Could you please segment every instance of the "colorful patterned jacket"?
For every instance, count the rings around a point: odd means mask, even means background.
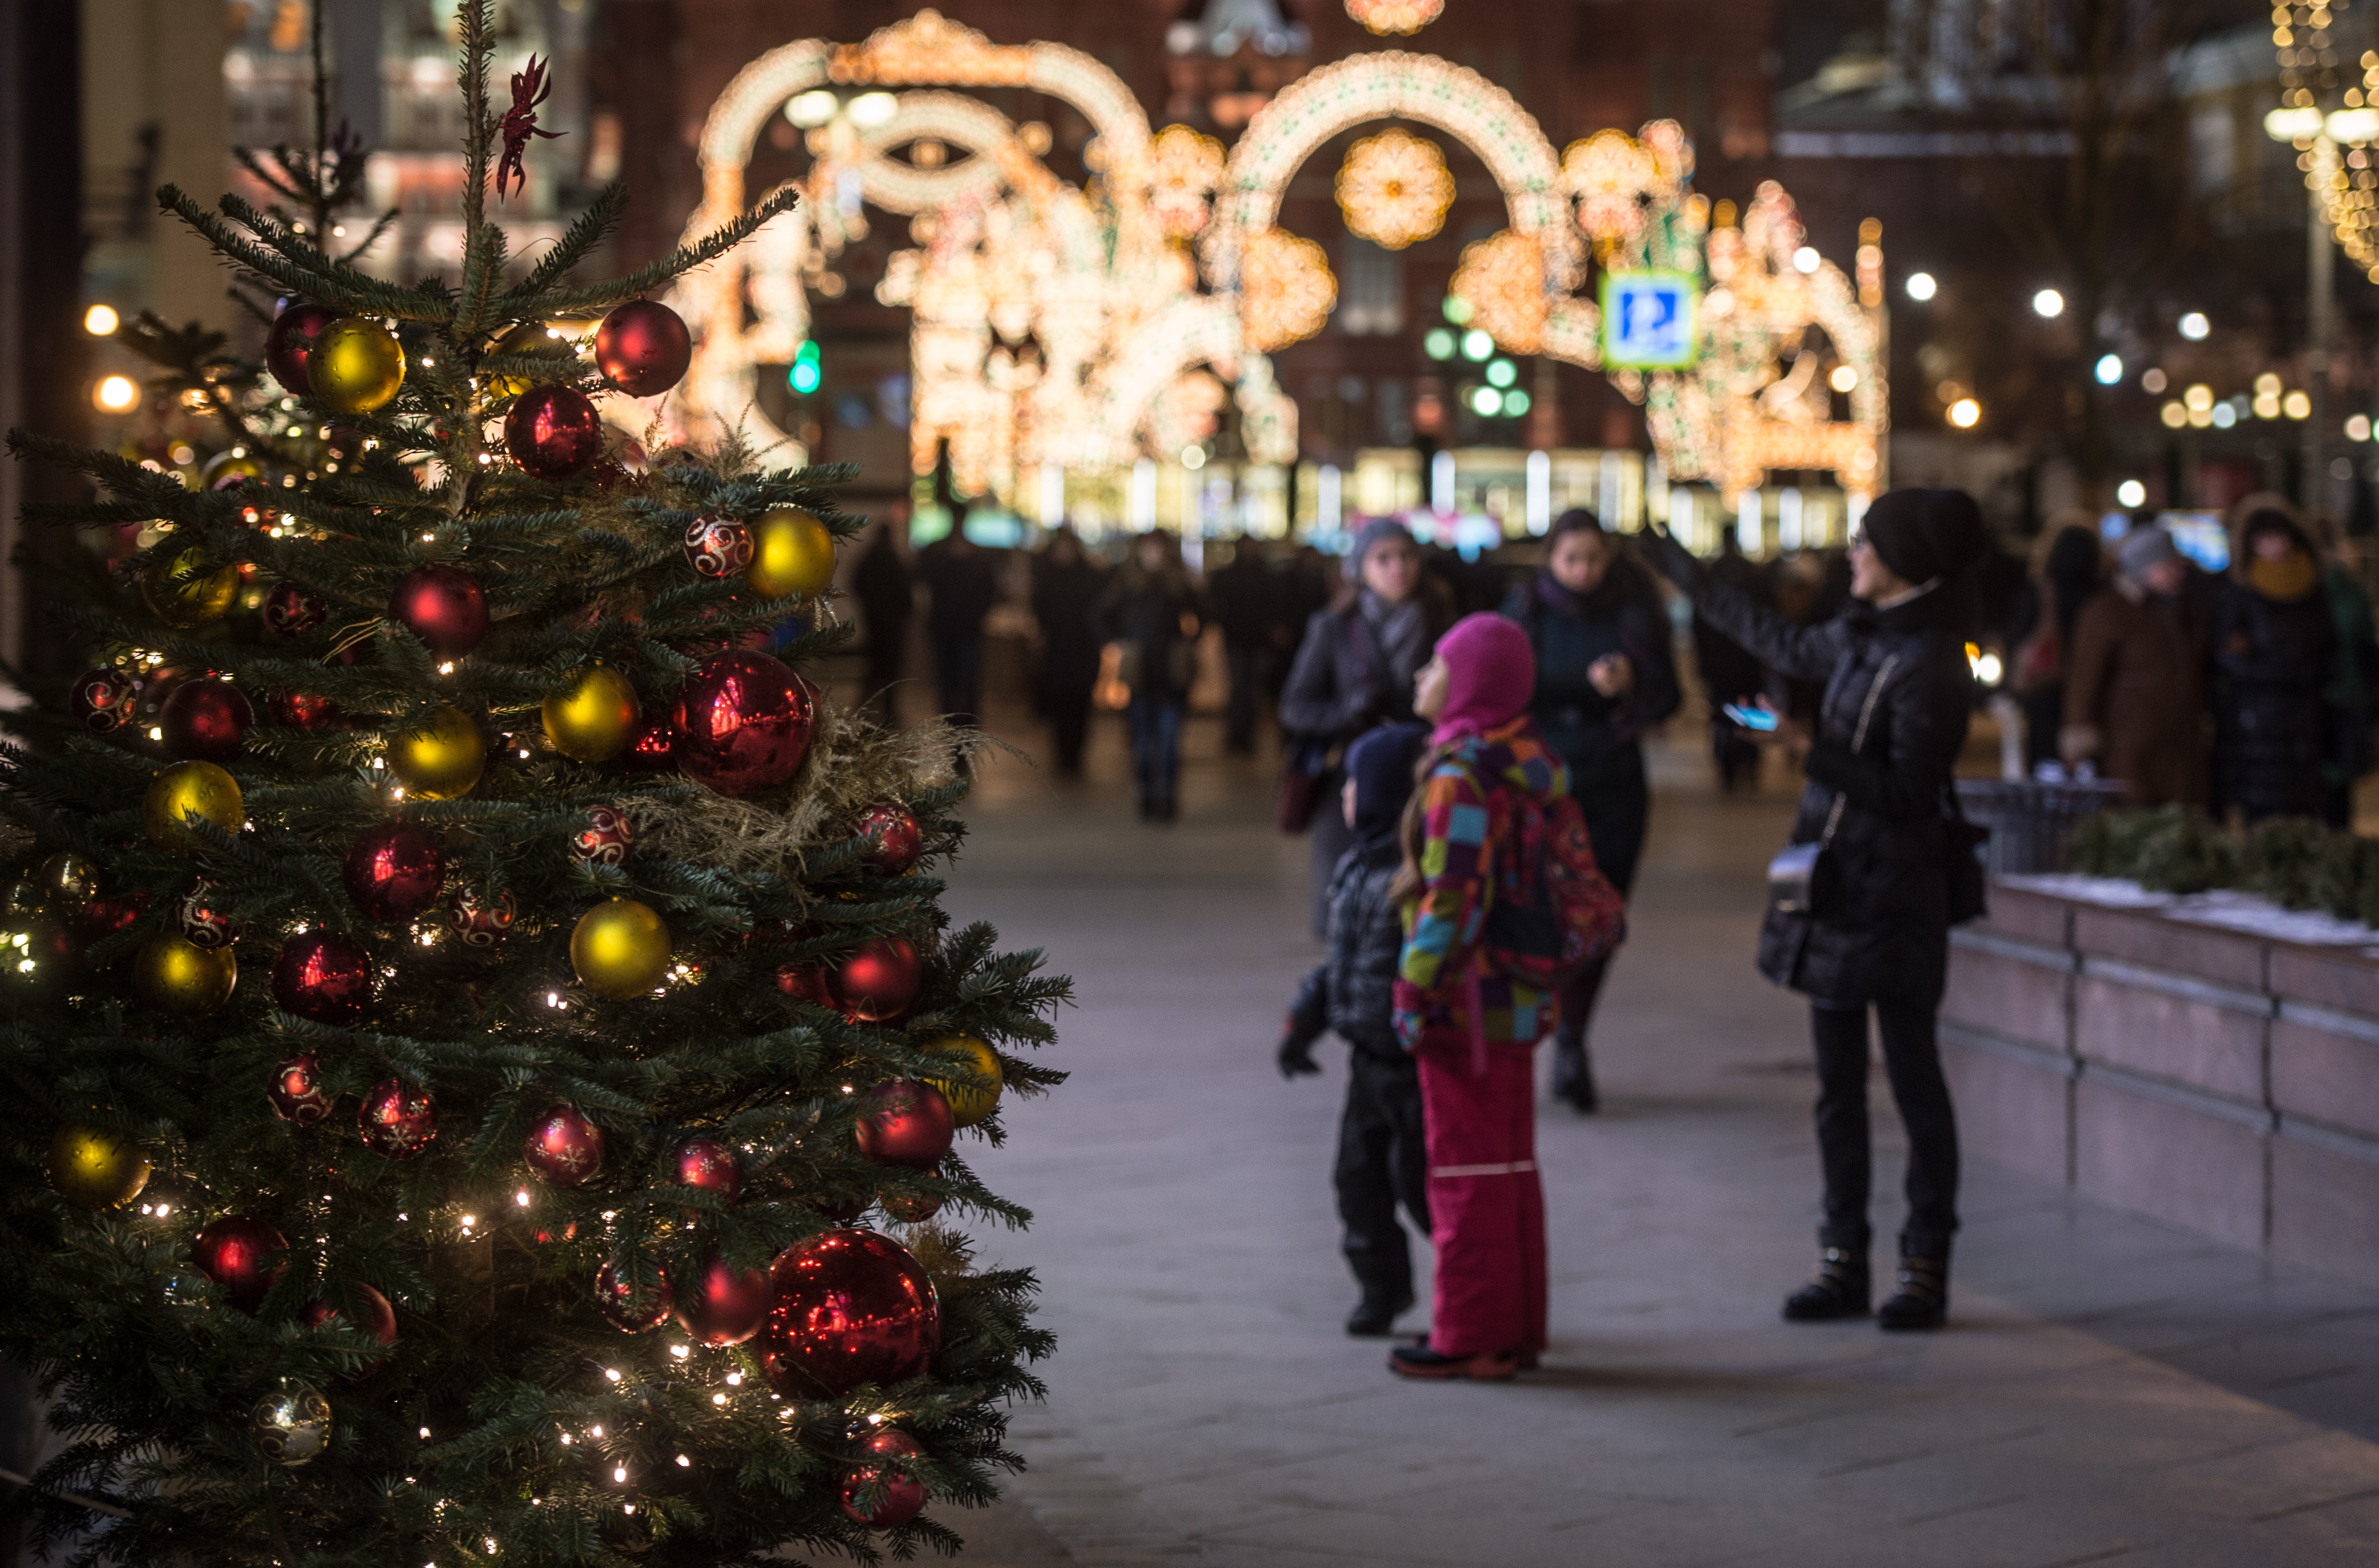
[[[1567,793],[1567,771],[1527,717],[1479,736],[1467,737],[1438,752],[1421,785],[1424,833],[1421,864],[1425,888],[1404,913],[1406,934],[1394,990],[1394,1020],[1397,1038],[1408,1052],[1425,1043],[1468,1051],[1474,1040],[1467,1004],[1483,926],[1507,869],[1500,863],[1511,851],[1510,817],[1520,791],[1548,802]],[[1533,1045],[1554,1023],[1555,995],[1488,971],[1480,964],[1477,977],[1486,1043]]]

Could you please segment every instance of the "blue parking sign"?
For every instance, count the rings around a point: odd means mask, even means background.
[[[1609,368],[1676,368],[1691,364],[1696,356],[1699,287],[1693,275],[1680,271],[1604,271],[1600,289],[1602,357]]]

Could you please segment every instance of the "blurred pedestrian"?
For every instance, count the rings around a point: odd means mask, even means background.
[[[2379,633],[2374,632],[2373,605],[2357,566],[2358,541],[2341,537],[2331,520],[2325,516],[2313,520],[2325,561],[2323,581],[2339,645],[2337,672],[2324,693],[2330,718],[2329,756],[2325,765],[2325,820],[2341,830],[2353,826],[2355,785],[2372,766],[2371,726],[2373,703],[2379,691]]]
[[[1196,669],[1197,645],[1204,625],[1205,609],[1183,562],[1177,536],[1153,530],[1137,537],[1130,556],[1105,594],[1099,622],[1105,640],[1120,645],[1119,675],[1130,694],[1127,711],[1140,815],[1147,821],[1170,822],[1177,818],[1180,730]]]
[[[2204,804],[2208,794],[2206,730],[2209,718],[2204,698],[2205,626],[2186,596],[2188,565],[2165,530],[2152,525],[2132,530],[2119,542],[2113,581],[2085,602],[2078,617],[2067,669],[2059,752],[2071,772],[2091,765],[2099,778],[2124,783],[2134,805]]]
[[[984,623],[999,597],[995,564],[987,552],[965,535],[963,506],[960,507],[949,533],[920,553],[916,573],[930,593],[926,627],[934,655],[942,711],[959,723],[977,724],[981,714]]]
[[[2052,516],[2034,549],[2029,613],[2024,617],[2011,664],[2008,686],[2021,706],[2026,728],[2025,765],[2030,770],[2057,760],[2059,732],[2063,720],[2067,670],[2075,627],[2083,605],[2098,590],[2104,573],[2104,549],[2094,519],[2079,509],[2067,509]]]
[[[2212,633],[2216,686],[2215,782],[2217,804],[2225,811],[2236,807],[2250,822],[2278,815],[2322,816],[2329,796],[2324,766],[2330,759],[2330,710],[2325,694],[2340,673],[2339,642],[2314,543],[2293,506],[2276,495],[2248,496],[2232,510],[2232,568],[2216,605]]]
[[[1624,898],[1631,887],[1647,829],[1649,797],[1640,734],[1675,713],[1680,696],[1668,625],[1656,588],[1590,510],[1567,510],[1551,525],[1545,566],[1508,599],[1503,612],[1527,631],[1534,658],[1535,684],[1528,709],[1539,734],[1567,767],[1569,794],[1579,802],[1600,870]],[[1599,1102],[1585,1036],[1608,968],[1608,957],[1594,961],[1560,989],[1552,1092],[1582,1113],[1593,1113]]]
[[[1721,711],[1728,704],[1751,704],[1761,694],[1766,675],[1757,658],[1697,611],[1691,625],[1696,666],[1703,684],[1709,710],[1712,756],[1723,791],[1731,793],[1740,785],[1757,786],[1761,750]],[[1708,568],[1712,576],[1757,602],[1773,603],[1765,574],[1744,554],[1733,529],[1721,530],[1721,554]]]
[[[1344,1253],[1362,1295],[1345,1327],[1351,1336],[1383,1336],[1415,1300],[1408,1240],[1395,1217],[1398,1204],[1424,1237],[1431,1232],[1422,1103],[1416,1061],[1397,1042],[1393,1021],[1393,987],[1404,935],[1400,913],[1390,893],[1403,862],[1398,829],[1431,730],[1415,723],[1373,729],[1347,749],[1340,809],[1354,837],[1332,877],[1327,958],[1306,976],[1289,1009],[1276,1059],[1285,1077],[1320,1073],[1311,1044],[1327,1029],[1352,1047],[1334,1177]]]
[[[854,569],[853,590],[863,614],[867,640],[863,700],[875,706],[885,723],[898,724],[897,699],[893,690],[904,671],[916,589],[906,547],[910,504],[905,499],[895,501],[885,518],[877,524]]]
[[[1275,583],[1262,541],[1243,537],[1226,541],[1230,559],[1207,577],[1208,596],[1223,635],[1228,681],[1225,727],[1226,750],[1234,754],[1252,755],[1273,646]]]
[[[1039,707],[1051,727],[1057,771],[1063,777],[1079,778],[1101,660],[1102,640],[1098,619],[1103,577],[1070,525],[1059,525],[1033,561],[1032,602],[1041,638],[1038,692]]]
[[[1969,723],[1973,686],[1963,645],[1971,629],[1970,574],[1987,547],[1987,530],[1973,499],[1955,489],[1900,489],[1877,498],[1851,549],[1853,603],[1838,619],[1805,629],[1709,577],[1694,557],[1663,534],[1653,542],[1659,567],[1718,624],[1781,674],[1826,681],[1815,735],[1786,717],[1773,734],[1804,765],[1807,778],[1787,850],[1770,865],[1770,905],[1758,943],[1761,972],[1809,997],[1818,1080],[1816,1122],[1825,1184],[1817,1275],[1784,1302],[1783,1316],[1800,1321],[1862,1316],[1870,1311],[1868,1071],[1870,1008],[1909,1148],[1898,1287],[1878,1313],[1885,1330],[1937,1329],[1944,1321],[1960,1168],[1955,1120],[1938,1046],[1936,1014],[1945,983],[1949,927],[1980,911],[1979,872],[1962,820],[1955,817],[1951,777]]]

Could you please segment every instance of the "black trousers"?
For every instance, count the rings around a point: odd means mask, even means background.
[[[1904,1191],[1909,1213],[1900,1239],[1903,1250],[1922,1256],[1945,1256],[1956,1226],[1959,1151],[1953,1110],[1939,1058],[1934,1006],[1879,1001],[1874,1005],[1887,1074],[1909,1143]],[[1825,1185],[1821,1245],[1864,1250],[1872,1237],[1867,1212],[1871,1184],[1871,1147],[1866,1099],[1869,1055],[1866,1009],[1813,1006],[1811,1016],[1819,1088],[1815,1117]]]
[[[1090,686],[1050,687],[1044,692],[1044,705],[1052,729],[1056,763],[1059,774],[1071,778],[1081,775],[1094,693]]]
[[[1271,649],[1260,644],[1226,645],[1228,688],[1226,714],[1226,748],[1235,753],[1251,752],[1255,744]]]
[[[1349,1051],[1350,1077],[1340,1128],[1334,1182],[1343,1230],[1342,1249],[1367,1299],[1402,1300],[1413,1292],[1409,1243],[1397,1219],[1398,1203],[1425,1237],[1431,1233],[1422,1104],[1416,1063],[1400,1053],[1394,1057],[1359,1048]]]

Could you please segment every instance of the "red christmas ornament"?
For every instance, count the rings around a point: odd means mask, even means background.
[[[321,602],[293,583],[283,581],[267,592],[260,611],[262,627],[269,635],[284,640],[296,638],[323,622],[329,613]]]
[[[124,672],[104,667],[89,670],[78,678],[69,694],[70,710],[88,731],[98,734],[111,733],[132,722],[140,684]]]
[[[388,603],[388,618],[409,628],[434,654],[449,659],[470,652],[484,639],[490,621],[484,593],[471,574],[449,564],[432,563],[413,569],[398,580]]]
[[[300,1055],[280,1065],[267,1094],[279,1116],[299,1126],[312,1126],[327,1118],[334,1103],[321,1083],[316,1058],[311,1054]]]
[[[743,522],[715,514],[702,514],[688,526],[684,543],[685,558],[698,575],[720,580],[741,572],[752,560],[753,543],[748,527]]]
[[[677,765],[689,776],[720,793],[743,796],[782,782],[795,772],[807,750],[815,719],[815,702],[793,671],[782,663],[762,654],[736,649],[706,658],[681,690],[670,714]]]
[[[586,826],[571,838],[570,849],[574,858],[587,863],[615,866],[622,864],[634,844],[634,833],[631,820],[613,807],[599,806],[589,809]]]
[[[492,947],[515,921],[517,912],[515,900],[509,890],[497,890],[492,896],[468,887],[457,888],[449,902],[449,924],[457,932],[465,945],[477,947]]]
[[[658,302],[637,299],[616,308],[601,322],[595,336],[595,358],[600,371],[630,397],[648,397],[666,392],[682,378],[690,364],[692,346],[688,327],[674,310]]]
[[[658,1326],[670,1317],[673,1304],[671,1288],[665,1271],[654,1264],[652,1284],[641,1292],[621,1272],[616,1260],[603,1263],[595,1279],[595,1297],[599,1312],[623,1333],[639,1333]]]
[[[939,1343],[938,1300],[932,1281],[912,1256],[892,1240],[865,1229],[838,1228],[815,1235],[784,1249],[770,1267],[774,1294],[762,1357],[762,1369],[772,1389],[791,1399],[839,1398],[862,1384],[893,1385],[924,1373]]]
[[[877,802],[862,811],[853,832],[870,846],[863,858],[870,865],[888,874],[901,874],[916,862],[922,851],[922,828],[912,813],[897,802]]]
[[[309,732],[336,720],[338,710],[333,701],[326,696],[293,691],[277,694],[269,700],[275,721],[284,728]]]
[[[946,1098],[933,1085],[912,1080],[893,1080],[876,1084],[865,1094],[865,1106],[855,1127],[860,1151],[872,1162],[920,1170],[932,1170],[950,1148],[956,1128]]]
[[[779,969],[776,976],[777,988],[786,996],[813,1003],[822,1007],[836,1008],[838,1005],[832,995],[823,966],[813,962],[788,965]]]
[[[840,1506],[849,1518],[876,1530],[890,1530],[909,1522],[922,1510],[926,1500],[925,1487],[912,1470],[887,1464],[871,1464],[854,1467],[841,1485]],[[871,1432],[861,1446],[866,1453],[887,1459],[921,1457],[924,1451],[911,1436],[894,1428]],[[859,1502],[863,1490],[874,1489],[877,1500],[873,1508],[863,1510]]]
[[[200,879],[180,901],[175,912],[180,935],[192,946],[206,950],[214,950],[228,947],[237,940],[241,927],[220,908],[209,884]]]
[[[585,471],[600,453],[602,423],[591,402],[582,393],[566,386],[540,385],[517,396],[505,418],[506,449],[517,465],[532,476],[551,481],[567,480]]]
[[[700,1343],[719,1346],[740,1344],[754,1337],[765,1326],[773,1299],[772,1281],[767,1270],[735,1271],[714,1254],[705,1262],[676,1306],[677,1321],[689,1335]]]
[[[641,773],[663,771],[675,766],[675,733],[667,717],[656,716],[642,720],[635,729],[629,745],[619,759],[628,771]]]
[[[348,1287],[352,1300],[358,1305],[362,1329],[372,1335],[382,1346],[392,1346],[398,1339],[398,1325],[393,1307],[383,1294],[367,1283],[352,1282]],[[320,1327],[341,1319],[341,1311],[324,1299],[317,1298],[301,1309],[300,1319],[307,1327]],[[384,1357],[364,1364],[346,1376],[354,1378],[368,1376],[385,1364]]]
[[[833,971],[828,981],[837,1004],[852,1020],[879,1021],[892,1019],[907,1008],[915,998],[921,980],[921,963],[914,946],[905,938],[893,937],[868,941]]]
[[[342,880],[351,900],[368,918],[384,923],[407,920],[431,907],[438,898],[444,874],[443,854],[427,831],[408,823],[390,822],[367,830],[355,839],[343,862]]]
[[[296,935],[284,944],[273,965],[272,990],[276,1002],[286,1011],[327,1025],[344,1026],[359,1021],[373,995],[373,978],[369,956],[359,945],[330,932],[315,931]]]
[[[358,1109],[358,1130],[366,1145],[389,1159],[406,1160],[419,1155],[437,1136],[437,1115],[433,1098],[426,1092],[392,1077],[380,1082],[366,1094]]]
[[[119,894],[90,899],[75,911],[68,923],[77,943],[86,948],[131,925],[146,910],[149,899],[146,889],[133,888]]]
[[[252,1316],[286,1265],[286,1238],[267,1221],[248,1216],[232,1216],[215,1220],[197,1233],[192,1241],[192,1262],[223,1288],[231,1305]]]
[[[247,730],[255,723],[255,713],[247,696],[223,681],[200,679],[183,682],[165,700],[158,716],[165,751],[175,760],[227,761],[239,754]]]
[[[671,1156],[671,1173],[677,1184],[718,1194],[722,1206],[731,1205],[741,1194],[743,1175],[733,1151],[719,1140],[698,1135],[685,1139],[677,1145]]]
[[[574,1188],[584,1185],[599,1172],[605,1151],[605,1139],[600,1128],[574,1107],[566,1105],[556,1107],[532,1127],[525,1141],[525,1157],[540,1180],[556,1187]]]
[[[312,395],[308,367],[308,357],[314,338],[339,318],[339,313],[317,303],[296,303],[280,311],[270,328],[264,346],[268,369],[285,391],[299,396]]]

